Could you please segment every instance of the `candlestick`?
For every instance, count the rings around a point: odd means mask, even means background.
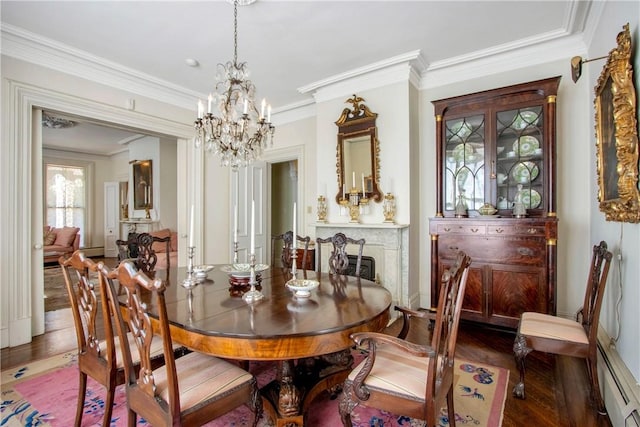
[[[192,203],[191,207],[190,216],[190,222],[189,241],[189,245],[190,247],[194,247],[194,206]]]
[[[294,251],[296,250],[297,246],[297,240],[296,221],[296,202],[294,202],[293,209],[293,236],[292,247]]]
[[[352,188],[355,188],[355,171],[352,171]]]
[[[255,253],[255,204],[253,200],[252,199],[251,214],[251,227],[250,248],[250,255],[254,255]]]

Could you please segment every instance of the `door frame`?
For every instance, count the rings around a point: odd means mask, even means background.
[[[192,125],[180,123],[161,117],[156,117],[129,110],[19,82],[10,80],[3,82],[3,106],[6,113],[2,119],[2,137],[7,149],[2,160],[2,179],[1,196],[8,204],[6,219],[0,222],[0,233],[3,237],[0,248],[0,274],[2,308],[0,339],[1,347],[14,346],[30,342],[32,336],[44,333],[44,305],[43,301],[42,248],[42,141],[40,127],[40,109],[48,109],[139,129],[152,133],[175,137],[179,144],[186,144],[186,156],[178,155],[178,174],[192,191],[179,195],[178,203],[190,204],[197,195],[202,193],[203,173],[201,152],[192,147],[193,133]],[[179,224],[186,224],[186,218],[179,217]],[[27,282],[31,286],[23,286]]]

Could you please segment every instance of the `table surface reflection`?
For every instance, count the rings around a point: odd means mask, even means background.
[[[240,296],[232,296],[228,274],[220,270],[221,264],[208,273],[208,278],[191,290],[187,290],[180,284],[187,274],[185,267],[169,269],[168,285],[165,295],[173,340],[192,349],[223,357],[247,360],[272,360],[295,359],[332,353],[349,348],[352,344],[349,334],[361,331],[380,331],[388,324],[391,294],[381,285],[360,278],[299,270],[296,277],[317,280],[320,284],[311,294],[311,298],[299,299],[284,284],[292,277],[288,269],[272,268],[262,271],[261,290],[265,298],[249,305]],[[155,300],[151,299],[147,301],[150,313],[154,313]],[[166,279],[167,271],[158,271],[156,277]]]

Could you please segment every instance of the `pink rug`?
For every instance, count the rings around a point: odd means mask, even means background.
[[[2,418],[0,426],[40,426],[63,427],[72,426],[74,421],[78,386],[78,374],[74,353],[68,353],[2,372]],[[482,366],[460,360],[456,366],[457,374],[455,396],[457,425],[466,425],[494,427],[501,425],[508,381],[508,370],[490,366]],[[352,415],[353,426],[424,426],[422,421],[367,408],[357,408]],[[312,404],[307,414],[306,425],[332,427],[341,425],[338,409],[338,400],[331,400],[327,394],[322,394]],[[105,390],[95,382],[89,379],[82,426],[100,426],[104,408]],[[241,407],[208,424],[207,427],[239,426],[250,426],[251,412],[245,407]],[[119,387],[116,393],[116,402],[110,426],[126,426],[126,399],[123,387]],[[257,377],[260,386],[267,384],[275,377],[274,363],[251,363],[250,371]],[[274,426],[273,422],[264,416],[259,423],[259,427]],[[442,413],[439,425],[444,427],[449,425],[446,414]],[[148,425],[145,421],[138,419],[138,426]]]

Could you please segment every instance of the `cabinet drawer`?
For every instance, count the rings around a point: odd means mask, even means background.
[[[478,224],[456,224],[449,223],[445,224],[437,224],[437,233],[442,235],[445,234],[459,234],[480,235],[484,235],[486,232],[486,226]]]
[[[487,225],[487,234],[490,235],[521,236],[545,236],[545,225],[530,225],[526,224],[518,225],[509,225],[497,224],[495,225]]]
[[[440,257],[446,259],[454,259],[458,250],[463,250],[470,256],[473,262],[493,263],[519,265],[545,265],[546,253],[546,245],[544,239],[519,239],[515,238],[499,239],[483,237],[474,238],[470,237],[463,240],[453,238],[455,237],[440,236],[438,244],[438,252]]]

